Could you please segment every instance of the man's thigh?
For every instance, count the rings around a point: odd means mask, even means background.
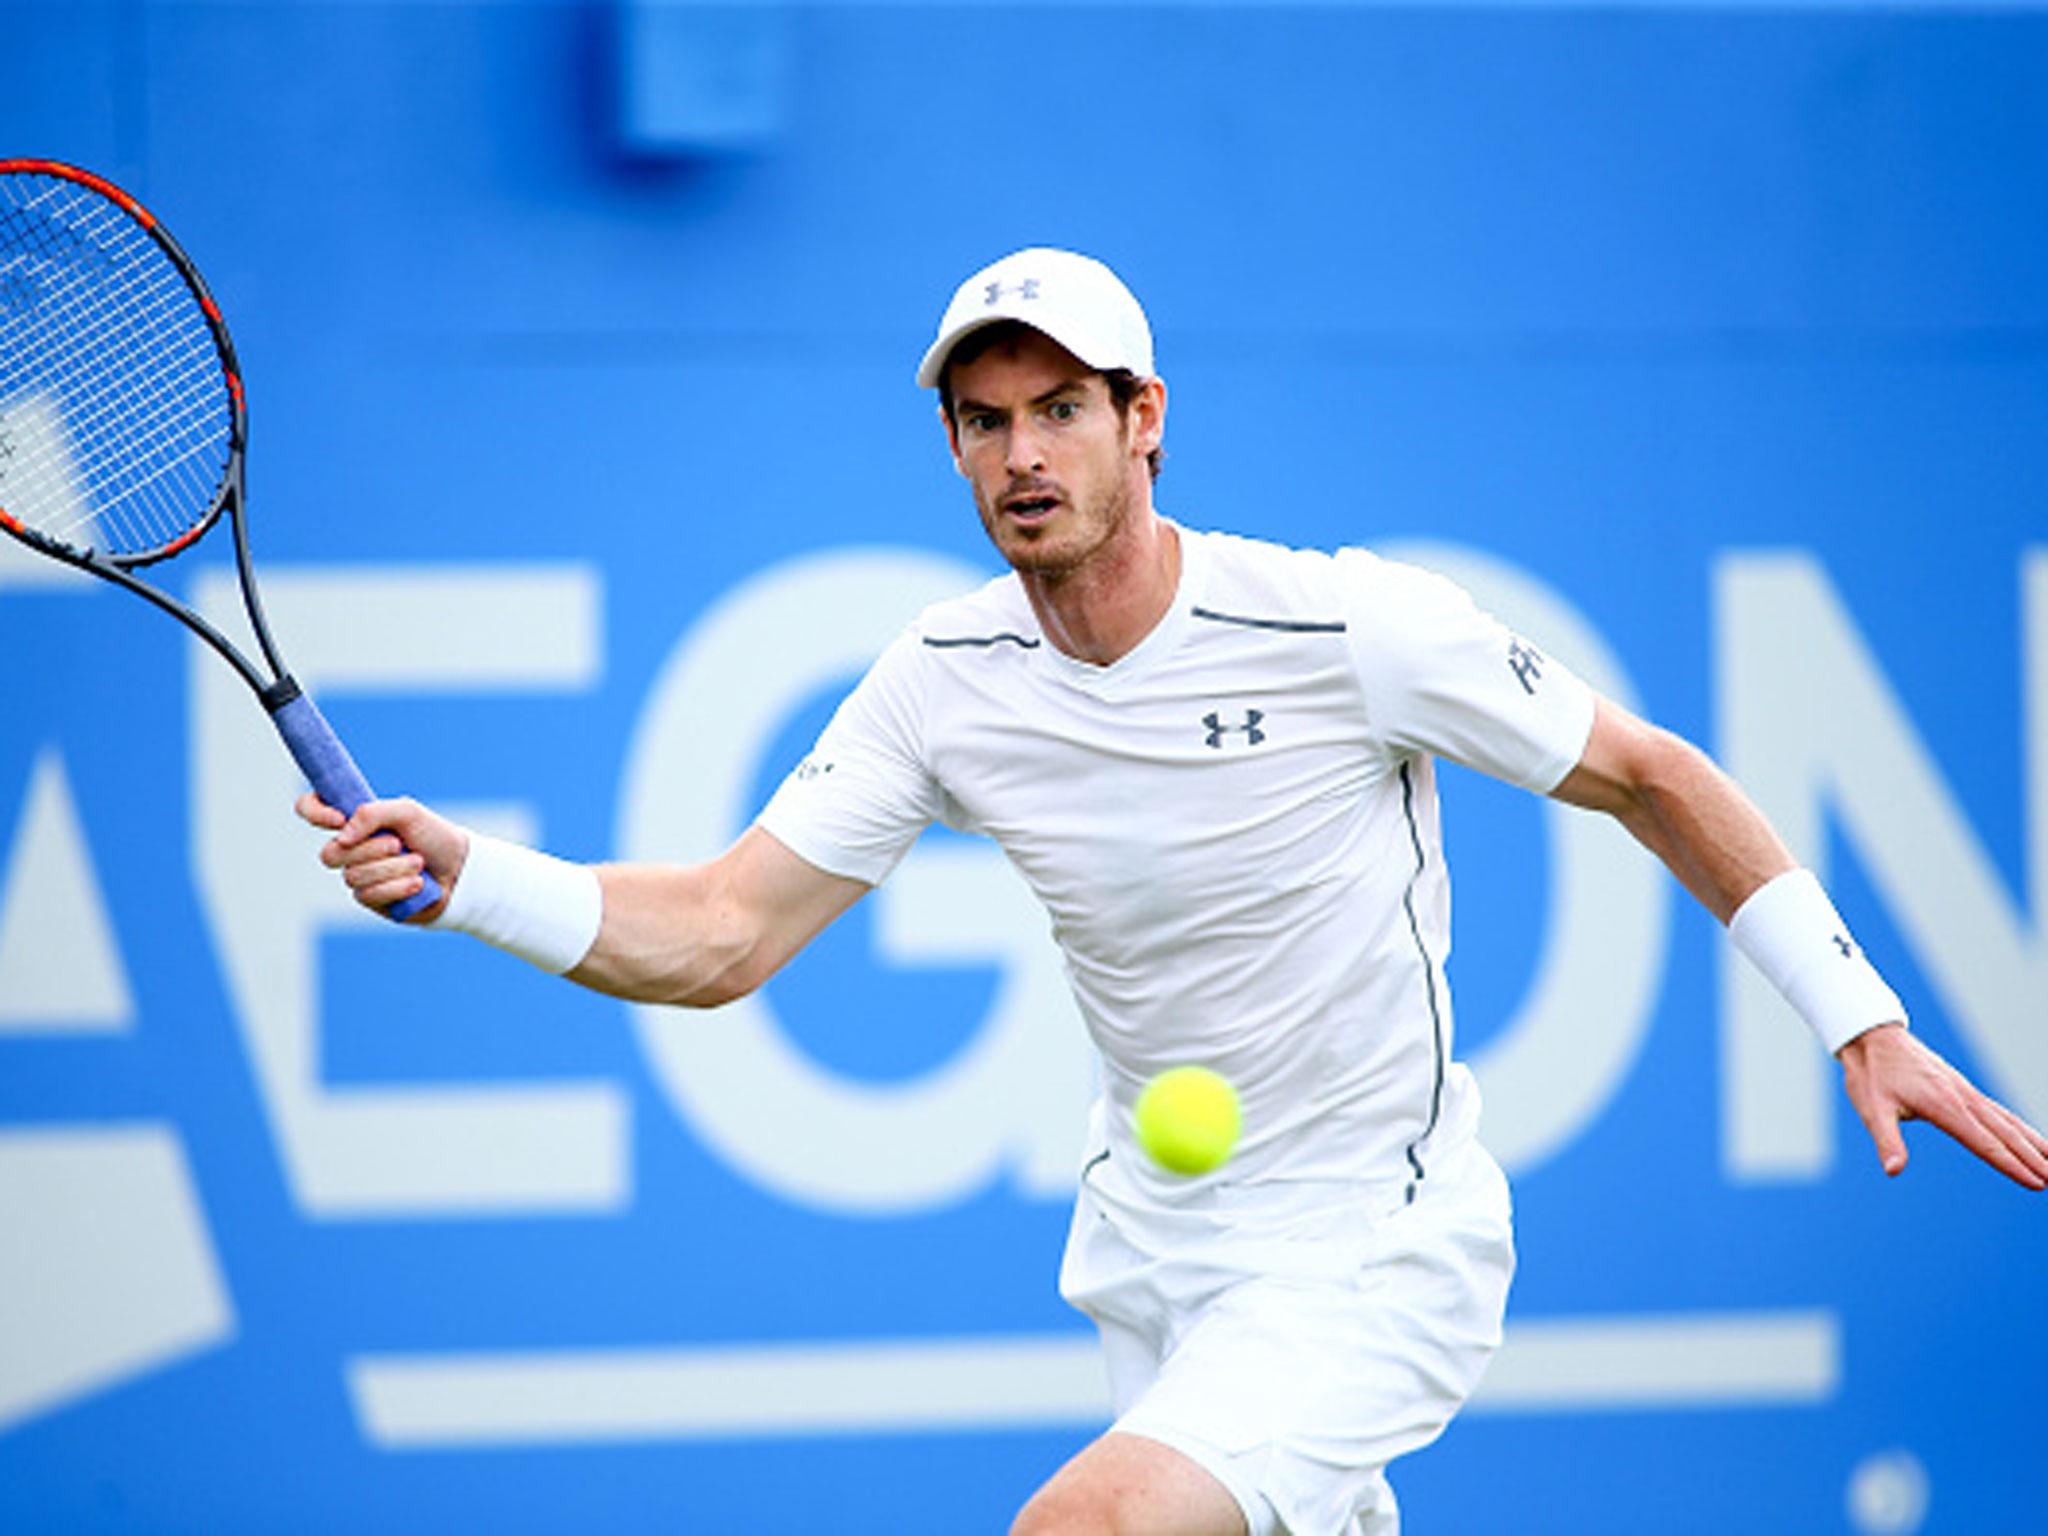
[[[1459,1409],[1498,1342],[1513,1258],[1507,1193],[1498,1171],[1477,1149],[1461,1173],[1379,1224],[1367,1260],[1346,1277],[1252,1278],[1230,1286],[1189,1313],[1133,1308],[1124,1323],[1098,1310],[1121,1413],[1115,1429],[1179,1451],[1232,1493],[1252,1536],[1278,1531],[1314,1536],[1393,1528],[1398,1518],[1383,1472],[1389,1462],[1432,1441]],[[1160,1356],[1146,1359],[1145,1340],[1163,1335],[1171,1341]]]
[[[1190,1458],[1160,1442],[1112,1430],[1090,1444],[1067,1463],[1029,1500],[1013,1528],[1012,1536],[1248,1536],[1246,1520],[1237,1500],[1214,1476]]]

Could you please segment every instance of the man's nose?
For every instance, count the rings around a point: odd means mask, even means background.
[[[1020,421],[1013,425],[1007,439],[1006,468],[1012,475],[1033,474],[1043,469],[1045,462],[1043,440],[1035,426],[1027,421]]]

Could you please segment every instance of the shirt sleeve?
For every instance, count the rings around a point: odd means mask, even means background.
[[[1579,763],[1592,730],[1595,702],[1592,690],[1560,662],[1479,608],[1462,588],[1436,573],[1353,549],[1339,553],[1350,611],[1348,625],[1371,728],[1392,753],[1430,752],[1542,794],[1552,790]]]
[[[923,738],[924,701],[919,674],[919,646],[915,632],[907,632],[888,648],[835,712],[809,754],[788,775],[758,816],[757,823],[808,862],[829,873],[878,885],[902,858],[921,831],[939,814],[944,797],[926,763]]]

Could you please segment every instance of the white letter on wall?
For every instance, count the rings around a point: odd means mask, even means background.
[[[1951,1019],[1973,1049],[1990,1088],[2036,1118],[2048,1112],[2048,1032],[2041,1024],[2041,1000],[2048,995],[2048,936],[2004,890],[1998,875],[1820,565],[1805,553],[1725,555],[1716,570],[1720,745],[1727,765],[1777,827],[1795,857],[1825,878],[1826,817],[1833,812]],[[1817,1178],[1832,1164],[1836,1070],[1772,990],[1730,949],[1723,957],[1724,1163],[1731,1177],[1746,1180]],[[2026,800],[2033,902],[2048,894],[2048,551],[2035,550],[2023,561]]]
[[[1003,971],[986,1020],[954,1057],[912,1081],[872,1084],[832,1072],[797,1048],[780,1027],[768,998],[758,993],[711,1013],[649,1007],[636,1010],[640,1037],[659,1082],[683,1117],[736,1169],[790,1199],[820,1208],[870,1213],[927,1208],[969,1195],[1007,1164],[1028,1194],[1057,1195],[1073,1188],[1094,1060],[1042,910],[993,845],[920,843],[876,893],[876,941],[884,959],[904,964],[993,964]],[[842,550],[785,562],[727,594],[679,644],[653,690],[629,757],[622,797],[619,847],[622,858],[693,862],[716,855],[743,827],[762,754],[793,713],[822,688],[864,668],[924,605],[978,585],[982,573],[948,559],[914,551]]]
[[[1565,1148],[1592,1124],[1623,1083],[1647,1032],[1664,968],[1672,887],[1661,866],[1612,821],[1552,801],[1544,804],[1551,853],[1544,942],[1529,992],[1501,1032],[1472,1057],[1472,1067],[1485,1093],[1484,1141],[1507,1168],[1522,1173]],[[1522,568],[1463,546],[1405,542],[1381,547],[1384,554],[1428,567],[1459,583],[1489,612],[1556,656],[1598,692],[1633,710],[1639,707],[1629,675],[1599,633],[1574,605]]]
[[[198,641],[192,642],[194,868],[258,1086],[296,1198],[305,1211],[327,1217],[385,1217],[615,1209],[627,1199],[626,1102],[607,1082],[332,1089],[320,1082],[319,938],[343,926],[374,932],[383,922],[359,909],[314,857],[315,842],[289,811],[301,783],[288,755],[242,682]],[[272,570],[264,576],[264,601],[295,669],[313,693],[509,693],[588,690],[598,676],[601,587],[588,568],[466,567],[434,570]],[[240,611],[232,575],[209,569],[195,582],[196,606],[224,628]],[[538,828],[523,807],[463,818],[530,838]],[[393,942],[452,942],[393,932]]]

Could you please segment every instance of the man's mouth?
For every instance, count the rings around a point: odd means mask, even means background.
[[[1012,495],[1005,498],[1000,505],[1004,513],[1019,522],[1032,523],[1044,520],[1059,504],[1058,496],[1042,493]]]

